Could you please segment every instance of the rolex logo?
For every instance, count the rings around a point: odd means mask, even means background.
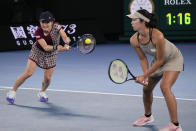
[[[164,5],[191,5],[191,3],[192,5],[191,0],[164,0]]]

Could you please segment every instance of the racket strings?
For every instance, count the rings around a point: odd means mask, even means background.
[[[119,77],[122,79],[126,78],[124,76],[123,69],[121,68],[124,68],[120,66],[117,68],[113,70],[117,70],[114,72],[114,76]]]
[[[122,83],[126,81],[127,77],[127,71],[126,64],[125,66],[122,62],[118,61],[113,61],[110,66],[109,73],[110,77],[114,82],[118,83]]]
[[[78,48],[81,53],[86,54],[87,54],[93,51],[95,47],[96,43],[96,39],[94,38],[92,34],[84,34],[78,42]],[[88,37],[91,41],[89,44],[86,44],[85,41]]]

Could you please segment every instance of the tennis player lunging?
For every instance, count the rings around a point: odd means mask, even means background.
[[[39,26],[35,33],[36,38],[36,42],[34,43],[30,52],[29,59],[28,59],[25,71],[18,77],[12,89],[7,93],[7,97],[6,98],[9,103],[14,103],[15,98],[17,89],[18,89],[21,84],[34,73],[36,66],[38,66],[43,69],[44,69],[44,78],[42,83],[42,87],[39,93],[38,92],[38,96],[41,102],[45,102],[48,101],[48,97],[45,92],[49,85],[51,81],[52,74],[56,65],[56,63],[57,55],[58,51],[64,51],[69,50],[69,46],[70,40],[67,36],[65,32],[63,31],[62,27],[59,23],[55,22],[55,20],[52,14],[48,11],[40,13],[40,28]],[[65,46],[59,45],[60,39],[60,35],[66,44],[64,45]]]
[[[136,82],[143,84],[143,99],[145,114],[141,116],[138,120],[133,123],[134,126],[142,126],[146,124],[154,121],[154,117],[152,115],[152,110],[151,110],[153,98],[153,90],[155,86],[159,81],[162,78],[160,85],[161,90],[166,102],[168,109],[171,121],[165,128],[159,131],[183,131],[178,121],[177,112],[177,105],[175,97],[172,92],[171,89],[173,85],[177,79],[180,71],[183,71],[183,57],[181,53],[177,47],[166,39],[165,39],[163,34],[156,28],[157,22],[155,14],[150,13],[143,9],[142,9],[126,16],[132,19],[131,25],[136,32],[130,39],[131,46],[134,48],[139,58],[141,67],[143,71],[143,75],[137,76]],[[148,62],[147,58],[145,54],[149,54],[154,58],[150,66],[148,66]]]

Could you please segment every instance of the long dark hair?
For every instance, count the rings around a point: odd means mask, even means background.
[[[157,26],[157,18],[155,14],[154,13],[150,13],[146,10],[145,9],[142,9],[137,11],[138,12],[149,19],[150,19],[150,22],[147,22],[145,23],[146,27],[152,28],[156,28]],[[142,19],[139,20],[144,21]]]

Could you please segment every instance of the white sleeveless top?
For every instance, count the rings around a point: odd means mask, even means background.
[[[167,60],[176,56],[179,56],[181,53],[177,47],[172,43],[166,39],[165,40],[165,49],[164,58],[166,62]],[[150,38],[149,42],[145,44],[141,44],[139,41],[139,40],[138,38],[139,46],[143,51],[144,52],[147,54],[151,55],[152,56],[156,59],[156,48],[154,44],[153,46],[152,39],[152,30],[149,31]],[[139,35],[138,33],[138,37],[139,39]]]

